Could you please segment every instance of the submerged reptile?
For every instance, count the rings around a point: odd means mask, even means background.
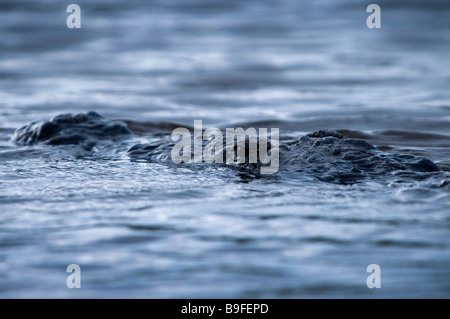
[[[298,172],[314,176],[321,180],[331,182],[344,183],[366,179],[374,179],[393,174],[399,174],[409,175],[413,178],[423,178],[426,174],[440,171],[439,167],[429,159],[414,155],[383,152],[364,140],[349,138],[335,131],[321,130],[301,137],[290,139],[284,139],[279,142],[279,172]],[[107,141],[120,141],[128,139],[139,134],[139,125],[129,122],[109,120],[94,112],[83,114],[64,114],[47,121],[34,121],[16,130],[12,138],[18,145],[31,145],[39,143],[54,145],[78,145],[91,152],[97,144]],[[170,138],[169,129],[177,126],[167,124],[165,128],[167,132],[156,134],[158,139],[146,144],[137,144],[129,147],[127,153],[131,160],[143,160],[173,165],[171,158],[171,151],[175,143]],[[232,165],[232,167],[257,173],[257,169],[261,164],[248,163],[248,158],[245,163]],[[228,150],[224,149],[223,154]],[[248,140],[246,144],[248,149]]]

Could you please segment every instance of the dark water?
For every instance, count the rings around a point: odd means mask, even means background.
[[[82,10],[82,29],[76,30],[66,28],[66,4],[55,1],[13,1],[0,1],[0,297],[147,297],[151,298],[248,297],[296,298],[301,297],[450,297],[450,56],[450,4],[446,1],[378,1],[382,9],[382,29],[372,31],[365,26],[367,1],[322,1],[315,3],[300,1],[77,1]],[[191,127],[194,120],[203,120],[204,127],[253,127],[280,128],[281,143],[290,146],[275,176],[261,178],[244,170],[211,165],[181,166],[143,157],[134,160],[128,151],[133,145],[166,142],[171,131],[177,125]],[[424,173],[416,167],[381,169],[349,181],[322,178],[324,170],[346,172],[365,163],[350,157],[340,166],[306,144],[288,144],[304,135],[321,129],[336,130],[347,138],[364,140],[378,148],[390,164],[394,156],[411,155],[431,159],[442,171]],[[64,145],[18,144],[11,139],[16,129],[36,120],[47,120],[60,114],[92,111],[100,113],[106,120],[121,120],[129,134],[115,134],[115,130],[85,133],[96,145],[86,148],[79,142]],[[66,266],[77,263],[82,269],[82,289],[66,288]],[[383,272],[381,289],[366,288],[366,266],[377,263]],[[315,155],[314,160],[305,165],[305,155]],[[365,159],[375,155],[369,150]]]

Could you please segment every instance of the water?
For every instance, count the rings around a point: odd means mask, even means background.
[[[370,30],[365,26],[367,4],[359,1],[322,1],[318,4],[302,1],[126,1],[77,1],[82,9],[82,29],[67,30],[65,5],[51,1],[1,1],[0,5],[0,297],[45,297],[247,298],[350,297],[450,297],[449,213],[450,203],[450,57],[450,5],[445,1],[378,1],[382,9],[382,30]],[[163,162],[132,161],[126,151],[134,144],[165,140],[174,125],[192,126],[195,119],[203,119],[203,127],[276,127],[285,141],[322,129],[336,130],[348,137],[364,139],[385,152],[424,156],[435,162],[443,171],[420,177],[393,172],[353,183],[331,183],[282,166],[277,176],[260,178],[235,169],[207,165],[180,167]],[[86,112],[92,109],[108,119],[124,120],[136,134],[123,139],[104,139],[90,152],[77,145],[18,145],[11,140],[14,130],[36,119],[47,120],[60,114]],[[366,288],[366,266],[377,263],[382,268],[382,289]],[[67,265],[79,264],[82,271],[82,289],[66,288]]]

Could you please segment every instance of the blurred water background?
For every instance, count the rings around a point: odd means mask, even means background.
[[[231,0],[207,0],[97,1],[76,0],[82,11],[82,29],[66,28],[68,2],[54,1],[2,0],[0,4],[0,297],[5,298],[107,298],[219,298],[450,297],[450,187],[450,31],[450,2],[442,0],[377,1],[382,11],[382,29],[367,29],[367,1]],[[282,136],[295,137],[320,129],[336,129],[348,136],[361,137],[385,151],[427,156],[445,171],[432,179],[417,181],[370,181],[348,185],[338,185],[286,174],[274,179],[251,179],[226,169],[177,169],[154,163],[132,162],[126,155],[127,143],[108,145],[106,155],[100,152],[81,157],[71,146],[17,146],[10,139],[15,129],[33,120],[93,110],[108,118],[192,126],[195,119],[202,119],[204,127],[221,126],[278,127]],[[366,288],[366,266],[377,263],[382,269],[382,289]],[[82,269],[82,289],[66,288],[66,266],[75,263]],[[156,138],[151,134],[134,138],[142,142]]]

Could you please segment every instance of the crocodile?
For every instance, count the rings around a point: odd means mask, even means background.
[[[319,130],[303,136],[283,139],[279,142],[279,168],[280,172],[308,174],[326,182],[347,183],[370,179],[376,179],[384,176],[400,174],[414,178],[423,178],[432,173],[441,171],[439,167],[432,161],[424,157],[414,155],[383,152],[365,140],[347,137],[335,131],[327,130]],[[51,145],[78,145],[88,151],[93,151],[95,146],[106,141],[114,142],[129,139],[134,136],[138,136],[139,132],[134,131],[130,121],[109,120],[94,112],[75,114],[65,114],[57,116],[49,120],[34,121],[16,130],[11,139],[18,145],[46,144]],[[131,161],[140,160],[174,165],[171,156],[171,151],[175,144],[170,138],[170,134],[168,130],[165,134],[157,134],[147,143],[140,143],[129,146],[126,152]],[[232,164],[211,164],[219,166],[229,166],[257,174],[262,163],[249,163],[248,158],[242,163]],[[248,154],[248,139],[245,145]],[[198,165],[191,163],[184,163],[183,165]],[[269,141],[268,145],[269,151],[272,146]],[[231,150],[223,149],[224,154]]]

